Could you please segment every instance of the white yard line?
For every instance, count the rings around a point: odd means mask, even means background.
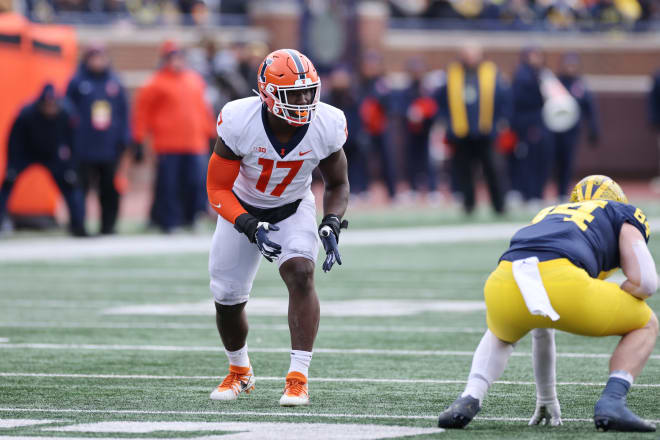
[[[284,417],[300,417],[337,418],[360,419],[413,419],[436,420],[438,414],[430,415],[418,415],[366,414],[356,414],[297,412],[288,412],[284,411],[278,412],[224,411],[175,411],[123,410],[101,409],[96,410],[88,409],[71,409],[23,408],[0,407],[0,412],[61,413],[109,414],[138,414],[161,415],[202,415],[225,416],[261,416]],[[499,421],[528,421],[528,418],[514,417],[485,417],[477,416],[476,420]],[[593,420],[588,418],[562,418],[562,421],[569,422],[593,422]],[[654,423],[660,423],[660,420],[649,420]]]
[[[55,420],[43,420],[41,419],[37,420],[33,419],[0,419],[0,428],[6,429],[11,428],[31,426],[52,423],[57,421]]]
[[[0,328],[16,328],[83,329],[137,329],[202,330],[207,331],[216,327],[212,324],[154,323],[118,323],[114,322],[100,323],[43,321],[34,323],[18,322],[0,322]],[[482,334],[486,328],[454,327],[393,326],[363,325],[322,325],[320,329],[326,332],[384,332],[427,333],[467,333]],[[250,330],[290,331],[289,326],[285,324],[250,324]],[[0,342],[4,342],[0,337]]]
[[[0,261],[64,260],[69,259],[169,254],[198,253],[208,252],[211,240],[210,235],[188,236],[134,235],[135,236],[98,237],[82,240],[66,237],[49,237],[20,240],[5,240],[0,248]],[[499,240],[508,238],[526,223],[494,223],[488,224],[425,227],[349,230],[342,234],[342,246],[403,245],[434,243],[446,243]],[[650,222],[653,231],[660,230],[660,219],[654,217]]]
[[[217,380],[220,376],[190,376],[158,375],[129,375],[107,374],[81,374],[59,373],[32,373],[10,372],[0,372],[0,377],[28,377],[51,378],[80,379],[113,379],[124,380],[128,379],[143,380]],[[465,384],[466,380],[442,379],[402,379],[343,377],[329,378],[321,378],[311,377],[309,382],[316,383],[384,383],[407,384]],[[557,386],[574,386],[597,387],[605,386],[605,382],[584,382],[573,381],[569,382],[558,382]],[[536,384],[532,381],[496,381],[496,383],[506,385],[520,385],[531,386]],[[285,377],[257,376],[258,382],[280,382],[285,380]],[[637,384],[636,382],[635,387],[646,388],[660,388],[660,384],[655,383],[651,384]]]
[[[84,350],[135,351],[164,351],[187,352],[214,352],[221,351],[220,347],[214,346],[180,346],[146,345],[96,344],[66,344],[44,343],[0,343],[0,349],[44,349],[67,350]],[[356,354],[390,356],[473,356],[473,351],[429,350],[374,349],[362,348],[349,349],[317,348],[314,353],[327,354]],[[557,357],[586,359],[593,358],[610,358],[612,353],[557,353]],[[291,348],[262,348],[256,347],[249,350],[254,353],[289,353]],[[513,356],[531,357],[531,352],[514,352]],[[655,360],[660,359],[660,355],[651,355],[649,359]]]

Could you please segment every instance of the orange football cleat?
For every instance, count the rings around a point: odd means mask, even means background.
[[[243,392],[249,394],[255,387],[255,379],[252,367],[242,367],[231,365],[229,367],[229,373],[218,387],[210,394],[210,399],[215,400],[231,401],[237,399],[239,394]]]
[[[309,405],[309,400],[308,387],[307,383],[308,381],[306,376],[299,372],[293,371],[288,374],[286,378],[286,383],[283,395],[280,400],[280,406],[294,406]]]

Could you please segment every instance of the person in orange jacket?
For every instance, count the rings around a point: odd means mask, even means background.
[[[171,41],[165,41],[160,49],[161,67],[137,93],[133,114],[133,134],[136,159],[141,159],[144,141],[149,137],[151,146],[157,157],[157,172],[154,198],[150,216],[152,222],[167,234],[179,226],[193,226],[198,213],[204,211],[206,205],[205,182],[209,151],[209,140],[215,136],[215,122],[210,108],[204,98],[205,83],[201,76],[186,67],[184,57],[179,46]]]

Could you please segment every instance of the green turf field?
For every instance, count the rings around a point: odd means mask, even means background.
[[[506,239],[481,242],[380,246],[344,246],[344,265],[316,276],[321,302],[321,325],[310,373],[311,406],[287,410],[277,405],[289,361],[289,337],[285,317],[279,312],[286,307],[286,291],[273,265],[263,261],[252,294],[260,314],[250,316],[249,348],[257,380],[255,392],[232,403],[212,402],[207,396],[225,373],[227,363],[216,332],[208,288],[207,256],[203,253],[0,263],[0,436],[40,437],[191,438],[319,438],[317,433],[358,433],[357,427],[329,427],[316,424],[368,424],[367,433],[383,426],[434,428],[438,413],[462,391],[473,352],[485,328],[485,313],[480,304],[483,283],[506,244]],[[658,435],[623,435],[596,433],[589,418],[606,377],[608,358],[618,339],[596,339],[557,334],[559,392],[565,424],[560,428],[527,427],[535,402],[529,337],[520,342],[500,383],[494,385],[479,416],[464,432],[427,432],[410,439],[571,438],[658,438]],[[646,418],[660,420],[660,348],[656,350],[629,397],[630,407]],[[272,423],[297,423],[302,437],[280,436]],[[198,423],[149,425],[144,422],[217,422],[221,425]],[[400,438],[394,428],[381,430],[383,438]],[[660,256],[660,241],[651,239],[651,248],[657,260]],[[143,422],[85,426],[72,426],[98,422]],[[248,431],[250,425],[263,431],[236,435],[236,430]],[[648,301],[657,311],[660,299]],[[433,310],[438,304],[452,311]],[[254,422],[233,426],[225,422]],[[353,438],[382,438],[356,434]]]

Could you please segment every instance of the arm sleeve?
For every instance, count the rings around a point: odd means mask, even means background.
[[[239,173],[240,167],[240,161],[225,159],[214,153],[209,162],[207,177],[207,192],[209,201],[214,210],[229,222],[234,223],[237,217],[246,212],[232,191],[234,183]]]

